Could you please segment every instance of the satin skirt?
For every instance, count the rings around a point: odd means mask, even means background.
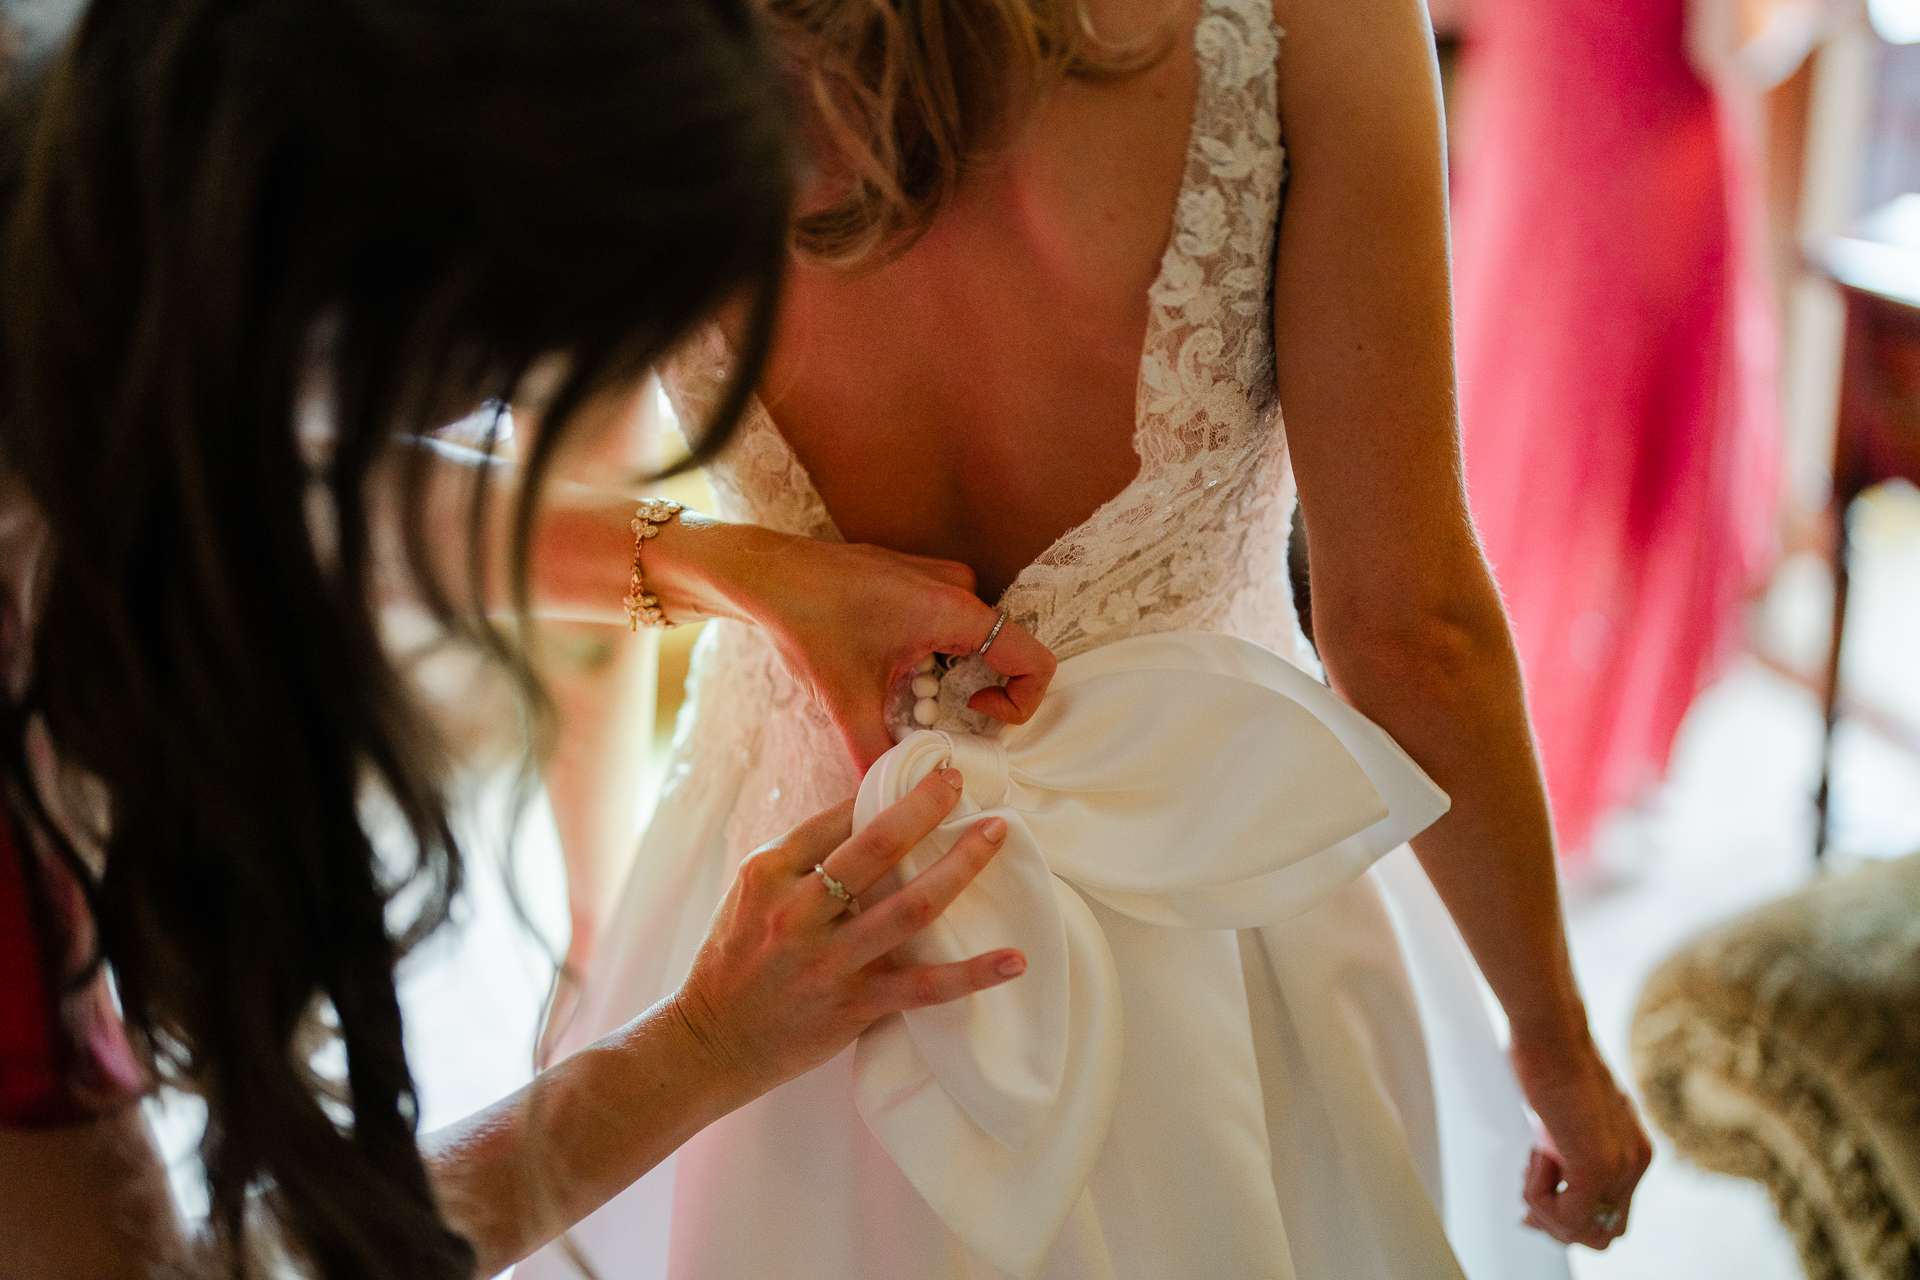
[[[1558,1280],[1567,1274],[1563,1249],[1518,1225],[1530,1129],[1465,948],[1410,850],[1402,844],[1284,921],[1253,928],[1168,927],[1141,919],[1127,897],[1063,884],[1063,908],[1103,936],[1111,970],[1094,976],[1120,996],[1108,1004],[1081,998],[1090,975],[1076,974],[1072,1018],[1110,1017],[1116,1025],[1072,1028],[1071,1038],[1101,1037],[1111,1049],[1098,1139],[1073,1186],[1039,1181],[1024,1199],[986,1178],[949,1177],[929,1202],[901,1166],[912,1164],[923,1185],[942,1152],[903,1148],[897,1125],[875,1111],[872,1066],[855,1048],[708,1127],[666,1162],[575,1228],[568,1240],[601,1277],[688,1280],[788,1277],[798,1280],[979,1280],[1014,1275],[1076,1280],[1255,1277],[1277,1280]],[[731,873],[727,824],[739,792],[704,785],[668,789],[649,831],[572,1038],[578,1045],[636,1016],[678,984]],[[579,1275],[563,1249],[553,1245],[517,1268],[521,1280]],[[1033,1230],[1026,1199],[1047,1224],[1037,1252],[995,1236],[996,1214],[1010,1237]],[[919,1106],[911,1088],[889,1105]]]

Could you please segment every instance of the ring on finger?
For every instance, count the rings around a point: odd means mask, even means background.
[[[812,869],[820,876],[829,895],[843,904],[847,914],[857,916],[861,910],[861,905],[855,896],[849,893],[844,884],[836,879],[827,872],[823,864],[818,864]]]
[[[999,610],[997,614],[996,621],[985,639],[976,651],[976,656],[985,655],[997,638],[1008,619],[1008,613],[1004,610]]]
[[[1610,1234],[1618,1234],[1623,1224],[1623,1214],[1609,1202],[1602,1201],[1594,1210],[1591,1216],[1593,1223]]]

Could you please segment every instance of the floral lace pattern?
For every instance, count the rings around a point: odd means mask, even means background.
[[[1186,165],[1169,243],[1149,296],[1149,316],[1137,384],[1134,445],[1142,463],[1134,480],[1083,523],[1062,536],[1010,585],[999,604],[1063,659],[1138,633],[1186,629],[1242,634],[1289,656],[1304,653],[1285,573],[1285,550],[1294,493],[1275,387],[1272,318],[1273,255],[1284,168],[1277,100],[1278,32],[1267,0],[1205,0],[1194,38],[1200,79]],[[727,824],[730,856],[854,790],[857,780],[828,718],[801,692],[762,633],[736,624],[716,623],[700,647],[664,796],[738,777],[741,789]],[[844,540],[798,459],[756,399],[732,444],[707,470],[719,515],[814,538]],[[664,378],[678,415],[697,421],[716,400],[729,368],[723,340],[709,333],[672,360]],[[977,659],[963,659],[943,683],[939,727],[984,732],[991,725],[965,708],[968,697],[993,677]]]

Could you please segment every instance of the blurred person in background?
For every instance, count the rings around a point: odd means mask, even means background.
[[[1815,1],[1745,4],[1730,0],[1632,0],[1598,5],[1526,0],[1460,0],[1450,6],[1466,32],[1461,131],[1465,141],[1453,192],[1461,427],[1471,509],[1513,623],[1562,858],[1576,878],[1589,878],[1600,819],[1617,806],[1644,802],[1665,773],[1676,732],[1692,700],[1741,646],[1741,605],[1774,561],[1780,441],[1776,321],[1769,282],[1757,130],[1759,93],[1793,72],[1831,6]]]
[[[9,74],[0,139],[0,645],[0,1275],[54,1277],[314,1275],[334,1280],[460,1280],[497,1273],[621,1189],[711,1120],[839,1052],[879,1016],[1005,982],[1024,962],[1007,949],[937,968],[891,958],[990,859],[1005,831],[980,822],[934,867],[883,899],[870,887],[958,802],[958,774],[937,774],[851,839],[847,805],[816,815],[745,862],[672,995],[484,1112],[422,1138],[394,984],[396,960],[446,919],[463,874],[447,806],[448,755],[381,640],[377,607],[391,590],[416,592],[443,628],[509,665],[538,721],[538,684],[490,615],[624,621],[633,501],[546,479],[571,446],[592,447],[585,405],[629,398],[657,357],[723,306],[740,321],[739,373],[694,441],[696,461],[727,442],[770,341],[784,259],[797,148],[754,14],[738,0],[465,0],[98,0],[50,65]],[[180,1222],[139,1098],[162,1082],[205,1099],[206,1232]],[[483,402],[516,399],[538,382],[542,427],[516,472],[446,454],[424,436]]]

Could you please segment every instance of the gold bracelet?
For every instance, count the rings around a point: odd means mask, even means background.
[[[637,632],[640,626],[669,627],[677,625],[667,619],[659,605],[658,597],[646,591],[643,578],[641,553],[646,541],[657,536],[664,525],[674,519],[684,508],[680,502],[660,499],[648,499],[640,503],[630,524],[636,538],[631,573],[631,589],[623,601],[630,620],[630,630]]]

